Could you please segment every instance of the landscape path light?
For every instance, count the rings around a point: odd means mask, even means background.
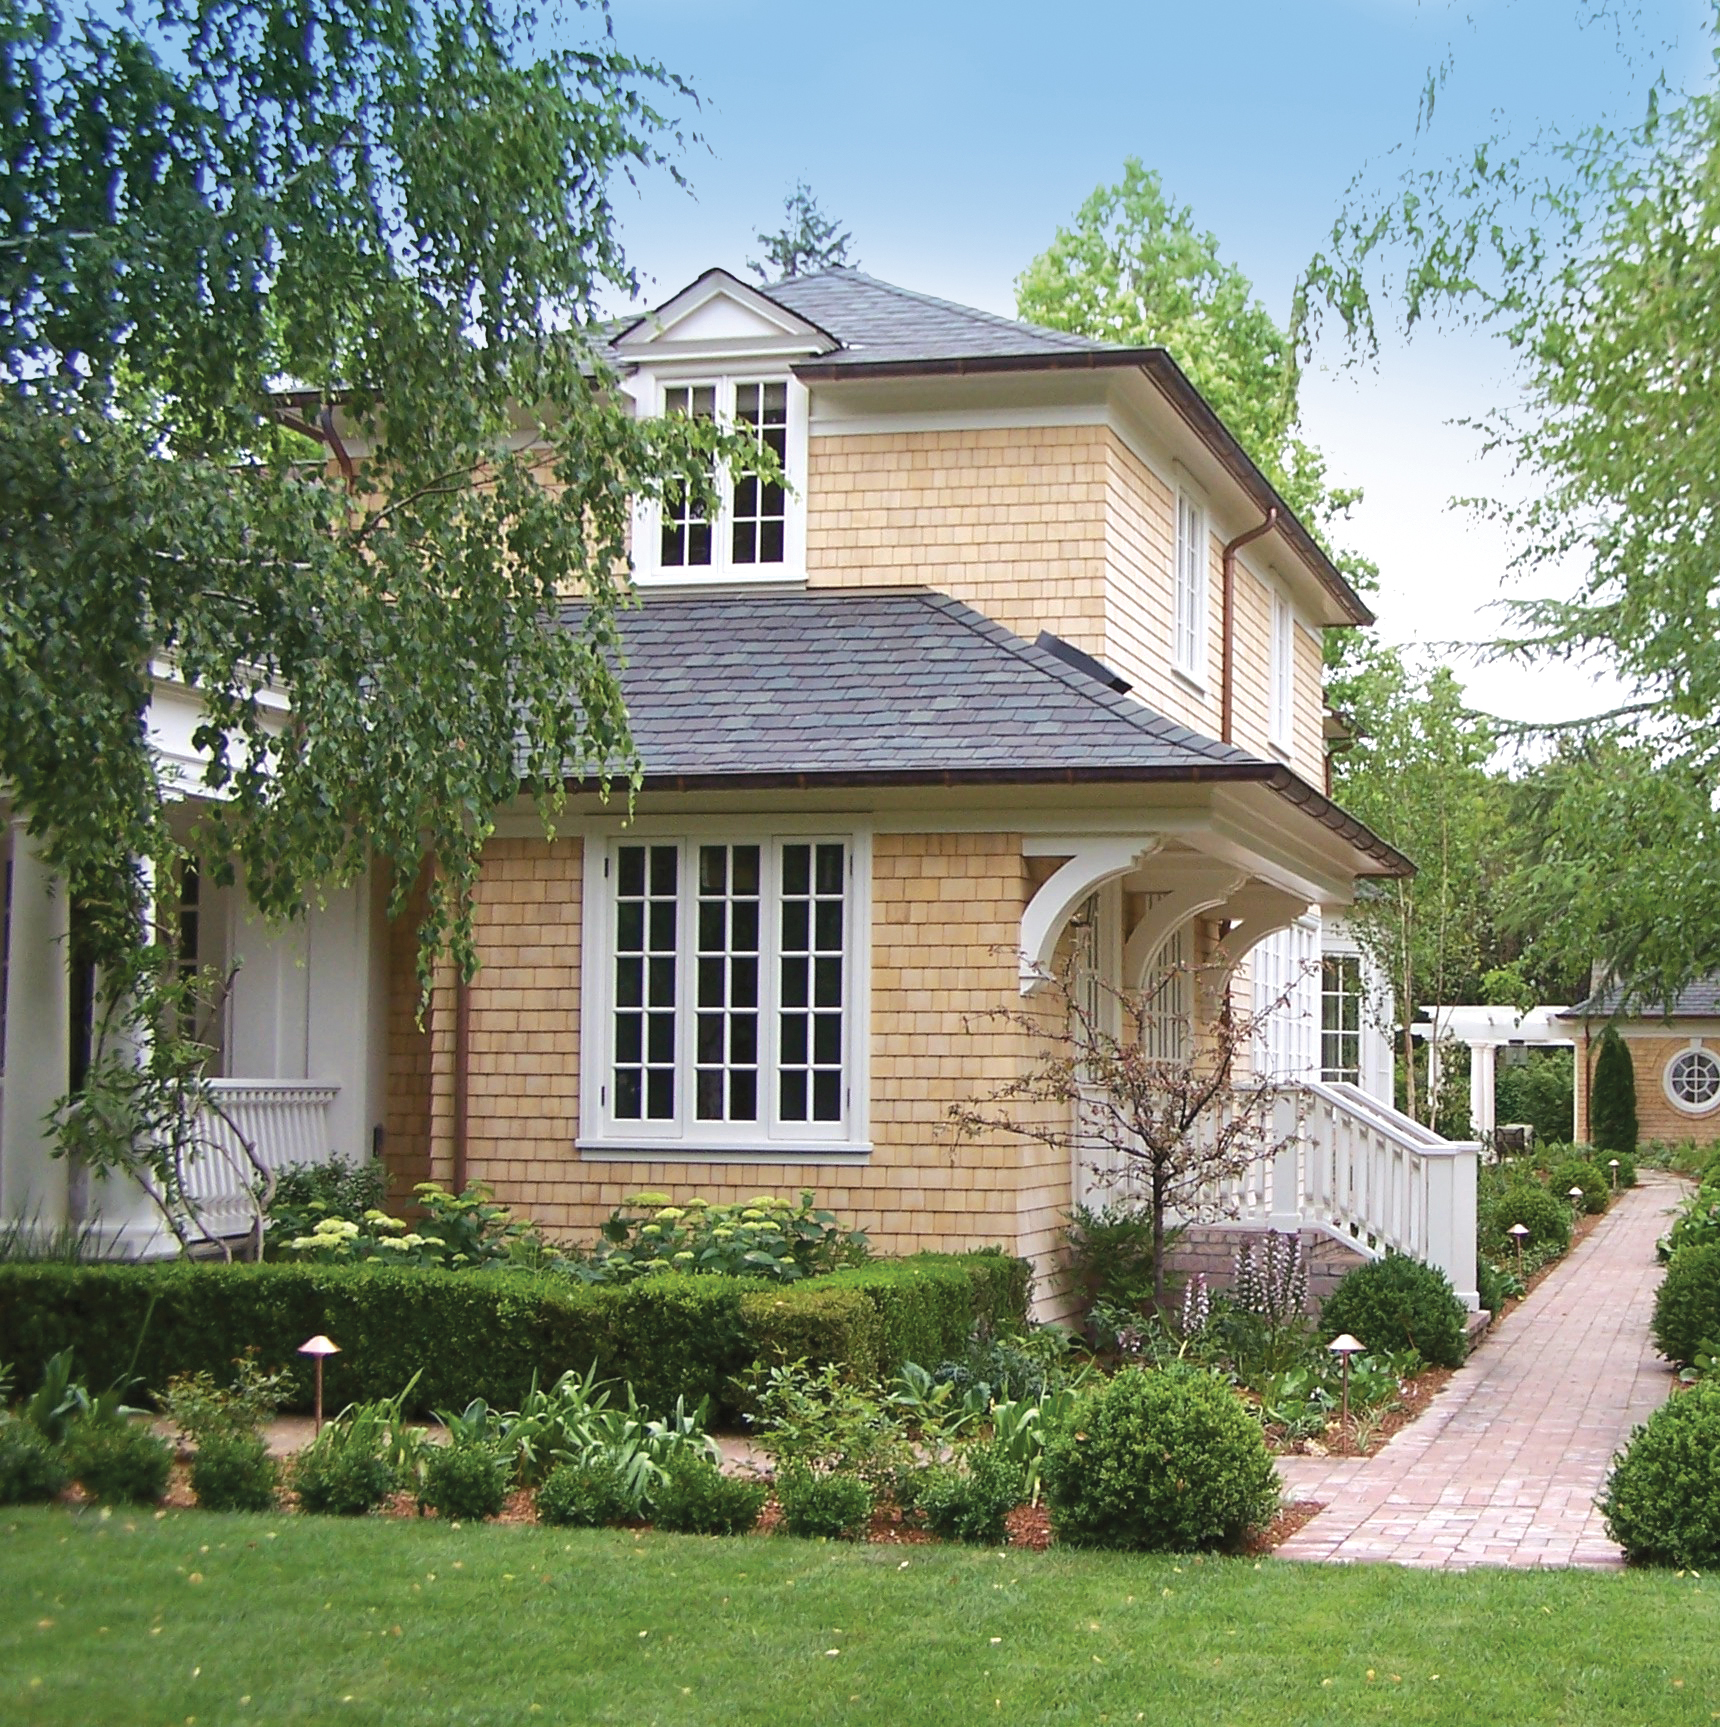
[[[1350,1450],[1349,1385],[1350,1357],[1365,1350],[1365,1345],[1349,1333],[1341,1333],[1328,1344],[1328,1349],[1340,1358],[1342,1370],[1342,1406],[1341,1423],[1346,1451]]]
[[[1608,1168],[1611,1173],[1611,1183],[1613,1190],[1617,1191],[1619,1178],[1618,1173],[1620,1166],[1620,1160],[1616,1157],[1609,1160]]]
[[[323,1385],[323,1364],[325,1358],[340,1351],[339,1346],[332,1342],[326,1335],[318,1334],[299,1347],[298,1353],[312,1357],[315,1364],[315,1435],[320,1436],[324,1418]]]
[[[1573,1210],[1573,1228],[1581,1215],[1585,1198],[1584,1192],[1580,1186],[1573,1185],[1568,1191],[1567,1196],[1571,1202]]]
[[[1516,1251],[1518,1275],[1521,1282],[1523,1267],[1522,1260],[1524,1243],[1531,1232],[1523,1223],[1519,1222],[1512,1225],[1507,1232],[1514,1240]]]

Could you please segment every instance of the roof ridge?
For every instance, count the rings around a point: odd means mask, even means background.
[[[935,589],[924,589],[918,597],[983,638],[994,642],[1042,673],[1052,677],[1079,696],[1161,742],[1189,740],[1204,753],[1212,754],[1211,745],[1224,754],[1213,755],[1215,760],[1237,760],[1275,766],[1235,745],[1205,736],[1139,701],[1104,687],[966,603]]]
[[[815,281],[822,277],[841,277],[859,281],[900,298],[981,321],[989,325],[1011,329],[1025,329],[1057,340],[1078,351],[1113,348],[1121,345],[1079,336],[1073,333],[933,295],[884,280],[854,266],[833,265],[802,277],[791,277],[761,290],[768,297],[774,297],[772,290],[796,281]]]

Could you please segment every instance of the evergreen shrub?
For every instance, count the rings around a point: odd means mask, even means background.
[[[1077,1396],[1068,1415],[1047,1440],[1041,1473],[1057,1538],[1075,1545],[1184,1552],[1235,1546],[1250,1530],[1267,1524],[1277,1508],[1278,1479],[1259,1424],[1222,1379],[1181,1362],[1153,1371],[1129,1369]]]
[[[375,1509],[397,1487],[397,1474],[391,1462],[374,1448],[349,1442],[338,1427],[329,1427],[309,1446],[295,1455],[289,1481],[303,1511],[311,1514],[361,1516]]]
[[[1602,1036],[1594,1067],[1590,1096],[1590,1137],[1596,1150],[1634,1159],[1638,1145],[1638,1126],[1634,1066],[1629,1048],[1614,1026],[1608,1025]]]
[[[57,1352],[73,1347],[89,1384],[139,1376],[147,1391],[163,1392],[173,1376],[203,1372],[225,1379],[234,1360],[254,1349],[262,1369],[284,1369],[283,1407],[309,1408],[312,1370],[297,1348],[309,1335],[328,1334],[343,1350],[326,1362],[326,1399],[331,1406],[389,1396],[417,1374],[412,1411],[463,1406],[479,1397],[495,1408],[521,1408],[534,1379],[550,1385],[568,1368],[629,1383],[647,1411],[667,1416],[680,1396],[691,1406],[706,1398],[717,1415],[732,1411],[733,1382],[755,1359],[837,1361],[863,1377],[889,1376],[908,1360],[937,1361],[962,1354],[973,1329],[1016,1330],[1025,1319],[1031,1270],[1025,1262],[994,1252],[888,1259],[777,1289],[730,1277],[665,1273],[616,1286],[585,1286],[566,1276],[501,1269],[470,1273],[364,1264],[0,1264],[0,1331],[22,1383],[34,1382]]]
[[[1673,1254],[1656,1295],[1652,1329],[1657,1348],[1665,1358],[1678,1363],[1693,1363],[1698,1353],[1710,1353],[1720,1341],[1720,1244],[1686,1246]]]
[[[1369,1352],[1394,1354],[1413,1349],[1431,1366],[1458,1367],[1467,1353],[1466,1313],[1444,1272],[1408,1256],[1395,1254],[1357,1267],[1345,1275],[1322,1306],[1318,1328],[1325,1341],[1348,1331],[1366,1345]]]
[[[86,1419],[75,1422],[64,1445],[66,1464],[72,1476],[93,1498],[112,1503],[154,1505],[165,1493],[171,1469],[172,1451],[164,1441],[144,1425],[125,1420]]]
[[[1634,1432],[1625,1451],[1617,1458],[1598,1503],[1610,1534],[1631,1561],[1705,1569],[1720,1561],[1720,1450],[1720,1381],[1708,1380],[1673,1397]]]
[[[1598,1215],[1606,1210],[1611,1198],[1611,1186],[1607,1175],[1595,1162],[1574,1158],[1558,1164],[1549,1173],[1546,1184],[1555,1197],[1565,1198],[1567,1205],[1571,1204],[1568,1196],[1571,1188],[1579,1188],[1583,1193],[1582,1210],[1587,1215]]]
[[[1006,1518],[1025,1497],[1025,1480],[1022,1468],[1002,1447],[987,1442],[968,1445],[951,1465],[930,1470],[917,1496],[928,1527],[942,1539],[992,1545],[1001,1544],[1007,1537]]]
[[[639,1515],[639,1506],[615,1465],[601,1459],[590,1462],[565,1462],[554,1466],[536,1492],[535,1503],[539,1519],[547,1524],[574,1527],[599,1527],[625,1522]]]
[[[1482,1248],[1510,1262],[1516,1251],[1514,1239],[1509,1232],[1513,1224],[1521,1223],[1530,1231],[1524,1248],[1552,1248],[1562,1254],[1569,1246],[1573,1228],[1570,1201],[1556,1197],[1545,1187],[1529,1180],[1515,1180],[1484,1201],[1480,1209],[1479,1232]]]
[[[709,1459],[687,1458],[671,1466],[652,1492],[653,1523],[657,1529],[674,1533],[712,1535],[742,1535],[755,1527],[769,1492],[763,1483],[726,1475]]]
[[[199,1506],[212,1511],[267,1511],[275,1508],[279,1469],[264,1439],[254,1434],[228,1433],[208,1437],[198,1445],[190,1470],[191,1485]]]
[[[487,1443],[455,1441],[448,1444],[425,1447],[423,1477],[419,1490],[420,1501],[448,1520],[481,1522],[499,1515],[505,1504],[511,1475],[507,1461]]]
[[[786,1533],[797,1537],[856,1540],[865,1535],[874,1505],[873,1491],[858,1474],[816,1472],[798,1463],[784,1466],[777,1474],[776,1491]]]
[[[52,1500],[67,1486],[71,1478],[61,1449],[50,1441],[32,1422],[20,1419],[0,1420],[0,1506]]]

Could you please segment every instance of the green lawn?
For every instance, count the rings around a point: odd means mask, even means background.
[[[0,1721],[111,1726],[246,1722],[747,1724],[1040,1722],[1275,1723],[1709,1722],[1720,1718],[1720,1585],[1663,1574],[1426,1574],[1387,1569],[930,1548],[840,1547],[773,1537],[719,1540],[418,1523],[33,1510],[0,1513]]]

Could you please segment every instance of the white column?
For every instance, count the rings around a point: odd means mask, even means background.
[[[1495,1126],[1495,1103],[1494,1088],[1497,1052],[1497,1046],[1490,1043],[1471,1044],[1470,1090],[1471,1094],[1471,1133],[1479,1138],[1491,1133]]]
[[[69,909],[65,886],[54,876],[20,818],[11,822],[12,881],[11,885],[3,1092],[0,1096],[0,1215],[54,1229],[68,1221],[68,1169],[65,1160],[52,1156],[53,1146],[44,1118],[68,1087],[70,1058]]]

